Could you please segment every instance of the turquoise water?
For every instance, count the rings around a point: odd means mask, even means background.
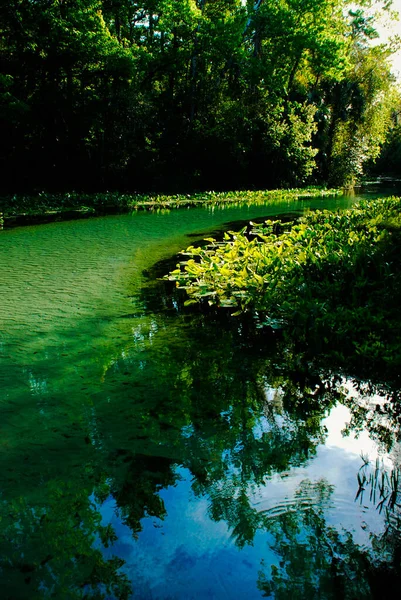
[[[339,402],[328,380],[317,393],[313,381],[304,381],[288,367],[288,357],[276,334],[251,336],[248,322],[217,313],[182,309],[182,298],[157,279],[175,263],[174,255],[189,244],[242,221],[318,208],[350,205],[352,198],[342,197],[253,207],[177,210],[162,214],[139,213],[13,229],[0,233],[0,517],[0,585],[2,598],[139,598],[143,599],[200,598],[329,598],[371,598],[385,576],[388,586],[398,538],[397,510],[376,509],[382,496],[374,497],[372,484],[358,496],[358,475],[374,473],[376,457],[381,475],[397,467],[397,446],[384,445],[376,429],[367,427],[359,437],[341,435],[351,417],[347,402]],[[343,380],[344,398],[353,394],[359,404],[375,405],[382,400],[355,392],[352,381]]]

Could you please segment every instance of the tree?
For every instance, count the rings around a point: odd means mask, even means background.
[[[0,161],[6,176],[5,184],[13,193],[16,188],[114,188],[149,191],[183,191],[198,188],[216,188],[289,186],[330,179],[334,183],[353,182],[367,159],[377,156],[389,125],[394,87],[387,63],[389,48],[368,46],[375,34],[373,21],[358,8],[345,20],[346,0],[263,0],[243,2],[239,0],[139,0],[74,0],[70,2],[14,0],[1,6],[0,83],[0,117],[3,131]]]

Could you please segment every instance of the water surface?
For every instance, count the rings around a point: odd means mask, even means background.
[[[155,279],[179,250],[209,234],[246,220],[300,212],[306,209],[351,205],[352,197],[301,200],[269,206],[176,210],[162,214],[139,213],[27,227],[0,233],[0,430],[0,566],[2,598],[72,598],[91,597],[152,599],[193,598],[371,598],[385,576],[391,584],[391,567],[398,538],[397,508],[377,510],[381,496],[371,483],[361,494],[361,474],[375,472],[375,458],[380,475],[398,465],[396,447],[384,443],[377,427],[368,428],[358,437],[341,435],[352,416],[329,380],[320,386],[293,371],[277,334],[250,335],[249,323],[223,314],[184,310],[180,298]],[[375,407],[380,397],[363,399],[350,381],[344,381],[344,394],[354,394],[362,404]]]

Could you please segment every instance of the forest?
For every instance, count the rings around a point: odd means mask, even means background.
[[[397,43],[378,44],[372,2],[362,1],[357,5],[341,0],[88,0],[9,0],[0,4],[0,111],[1,131],[0,163],[4,193],[64,192],[73,190],[83,192],[117,191],[171,193],[210,190],[260,189],[321,184],[332,186],[355,184],[366,166],[372,165],[384,147],[380,168],[398,170],[395,157],[399,151],[399,92],[388,61]],[[375,8],[392,18],[391,3],[373,3]]]

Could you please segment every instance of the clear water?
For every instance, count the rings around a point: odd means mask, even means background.
[[[349,206],[351,197],[299,201],[268,206],[178,210],[163,214],[140,213],[14,229],[0,233],[0,598],[134,598],[147,599],[262,598],[373,598],[384,580],[391,585],[390,571],[398,545],[397,508],[377,510],[383,495],[371,496],[372,484],[358,496],[358,475],[373,472],[361,457],[380,458],[380,473],[390,472],[397,464],[397,445],[382,444],[375,428],[345,437],[341,433],[351,418],[349,409],[327,390],[318,398],[298,382],[287,371],[275,337],[250,339],[245,322],[218,315],[179,309],[180,299],[156,279],[171,267],[170,259],[189,244],[240,221],[303,211],[309,207]],[[345,389],[352,392],[352,382],[344,382]]]

